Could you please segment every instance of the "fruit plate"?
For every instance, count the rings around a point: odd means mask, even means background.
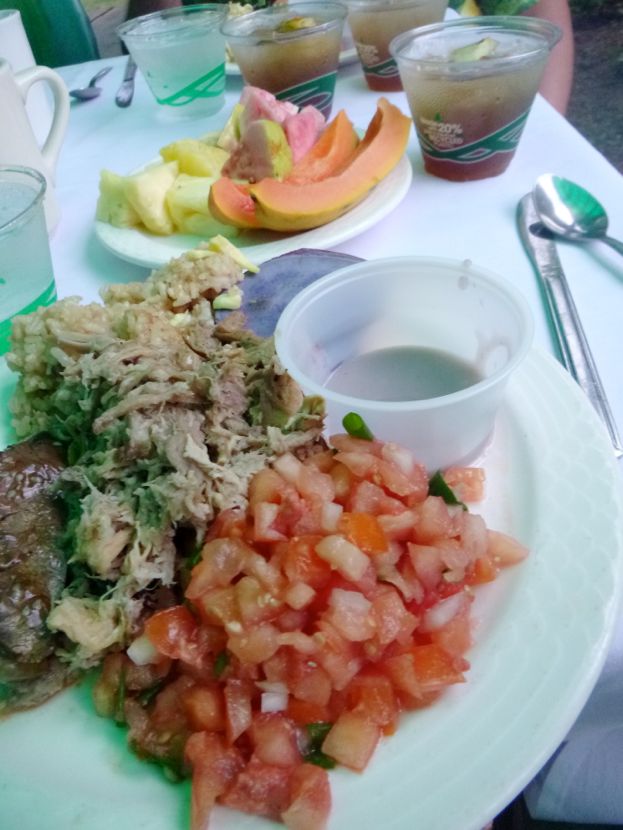
[[[529,559],[478,589],[473,611],[477,624],[466,684],[452,688],[430,707],[405,715],[395,735],[384,739],[363,775],[337,769],[331,773],[333,808],[328,828],[411,830],[479,830],[525,786],[565,736],[590,693],[606,656],[616,619],[623,576],[623,512],[620,476],[605,429],[577,385],[550,356],[534,349],[512,379],[491,442],[479,460],[487,474],[487,498],[479,508],[490,526],[513,534],[532,549]],[[188,825],[189,787],[168,783],[156,768],[133,757],[127,749],[125,731],[94,714],[88,681],[35,710],[13,716],[0,723],[0,827],[40,830],[40,805],[45,805],[45,830],[110,830],[184,830]],[[265,302],[270,303],[270,285],[284,267],[296,269],[306,259],[301,278],[308,281],[344,263],[313,251],[294,253],[266,266]],[[217,808],[210,822],[210,830],[276,830],[273,822]],[[0,373],[0,443],[10,440],[6,405],[12,381],[6,369]],[[255,298],[249,288],[247,309],[252,319]]]
[[[258,264],[284,253],[300,248],[330,248],[354,237],[371,227],[390,213],[404,199],[412,180],[412,167],[406,153],[391,172],[371,190],[365,198],[340,217],[320,227],[298,233],[288,234],[262,230],[244,231],[232,240],[251,260]],[[95,233],[100,242],[109,250],[124,260],[150,268],[158,268],[196,246],[202,241],[200,237],[189,235],[175,234],[168,236],[160,236],[132,228],[118,228],[104,222],[95,221]]]

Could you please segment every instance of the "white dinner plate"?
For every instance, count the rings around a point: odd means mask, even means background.
[[[365,773],[357,774],[341,769],[330,773],[334,804],[328,830],[479,830],[529,781],[564,737],[590,693],[606,655],[616,615],[623,571],[623,515],[619,473],[606,433],[586,398],[552,358],[534,350],[513,378],[491,442],[481,460],[486,469],[488,496],[481,509],[491,527],[511,532],[532,549],[529,559],[478,590],[473,608],[478,624],[466,685],[454,687],[430,707],[404,716],[396,734],[383,740]],[[189,786],[168,784],[154,766],[136,760],[125,746],[125,731],[95,716],[86,686],[69,690],[33,712],[17,714],[0,723],[0,827],[24,830],[187,830]],[[264,830],[278,826],[271,822],[218,808],[210,824],[211,830]],[[0,392],[7,397],[7,375],[0,379]],[[10,439],[5,421],[0,440]]]
[[[410,186],[413,173],[409,158],[405,154],[390,173],[370,191],[364,199],[340,217],[320,227],[298,233],[288,234],[262,230],[244,231],[232,240],[252,261],[258,264],[284,253],[301,248],[330,248],[354,237],[371,227],[391,212],[404,198]],[[197,236],[177,234],[161,236],[133,228],[117,228],[107,223],[95,220],[95,234],[105,247],[124,260],[150,268],[158,268],[199,244],[202,238]]]

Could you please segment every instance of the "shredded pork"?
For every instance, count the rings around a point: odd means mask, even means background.
[[[244,268],[230,255],[204,249],[180,257],[141,283],[111,285],[102,292],[103,304],[83,305],[78,298],[65,299],[14,321],[9,366],[20,375],[12,405],[14,426],[20,438],[47,432],[65,448],[69,465],[60,478],[60,490],[69,516],[66,539],[71,579],[47,621],[51,629],[65,633],[69,645],[62,656],[80,668],[97,662],[106,650],[126,645],[139,623],[150,594],[157,586],[174,586],[191,555],[179,545],[180,530],[198,545],[219,510],[245,506],[248,481],[256,472],[285,450],[307,453],[321,439],[322,402],[306,398],[278,362],[271,339],[260,339],[248,331],[237,313],[217,325],[211,302],[244,279]]]

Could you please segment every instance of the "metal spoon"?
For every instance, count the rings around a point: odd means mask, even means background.
[[[533,191],[534,204],[542,222],[551,232],[574,241],[589,241],[593,239],[599,239],[623,255],[623,243],[606,235],[608,224],[608,218],[605,210],[598,200],[582,187],[564,178],[550,174],[544,174],[538,178]]]
[[[100,95],[101,91],[101,88],[97,86],[97,82],[109,72],[110,72],[113,67],[109,66],[101,69],[95,74],[86,87],[74,89],[69,91],[70,96],[80,101],[84,101],[92,99]]]

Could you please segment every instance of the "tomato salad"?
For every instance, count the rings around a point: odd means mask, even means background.
[[[528,550],[512,538],[487,528],[483,519],[464,505],[483,497],[484,472],[476,468],[453,468],[430,479],[408,450],[391,443],[340,435],[331,438],[331,448],[302,460],[288,453],[252,479],[247,510],[226,510],[218,516],[189,575],[184,603],[160,610],[148,619],[143,634],[124,654],[108,655],[94,693],[98,711],[128,724],[130,745],[143,757],[159,761],[178,776],[192,775],[192,829],[206,828],[215,803],[280,821],[293,830],[319,830],[327,825],[331,802],[328,769],[338,764],[358,772],[364,770],[380,739],[396,730],[401,712],[429,705],[451,684],[463,683],[469,664],[464,655],[471,645],[470,614],[474,586],[495,579],[500,568],[523,560]]]

